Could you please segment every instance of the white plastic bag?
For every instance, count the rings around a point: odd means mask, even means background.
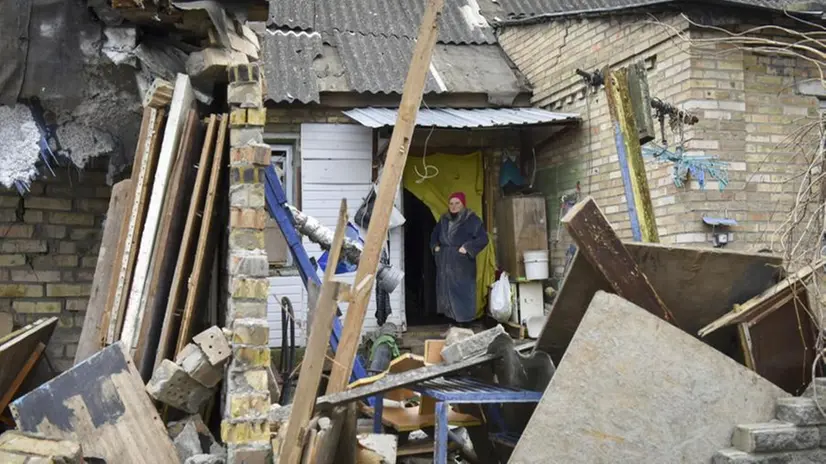
[[[511,303],[511,289],[507,273],[502,272],[500,278],[493,284],[489,300],[489,309],[492,317],[499,322],[503,323],[509,320],[512,312]]]

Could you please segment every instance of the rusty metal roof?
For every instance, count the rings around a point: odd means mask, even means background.
[[[570,113],[558,113],[536,108],[491,108],[469,109],[439,108],[421,108],[418,113],[416,121],[416,126],[427,127],[452,128],[485,128],[575,123],[580,120],[579,115]],[[369,107],[352,109],[342,112],[348,116],[366,127],[377,128],[395,125],[398,113],[398,108],[379,108]]]

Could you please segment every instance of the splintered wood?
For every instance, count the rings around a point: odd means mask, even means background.
[[[168,106],[171,102],[174,88],[172,84],[164,79],[156,78],[147,91],[144,97],[143,103],[143,107],[162,108]]]

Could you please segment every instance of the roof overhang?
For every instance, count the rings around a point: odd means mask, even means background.
[[[480,128],[497,128],[576,124],[580,123],[580,115],[571,113],[558,113],[536,108],[492,108],[470,109],[442,108],[425,108],[419,110],[415,124],[420,127],[431,127],[457,129]],[[342,113],[366,127],[377,128],[394,126],[398,116],[398,108],[379,108],[370,107],[350,109]]]

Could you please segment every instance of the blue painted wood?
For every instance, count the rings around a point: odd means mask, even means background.
[[[614,122],[615,134],[615,142],[618,153],[618,159],[622,177],[625,196],[632,230],[633,240],[638,242],[642,242],[642,234],[639,221],[638,213],[635,202],[635,195],[632,187],[628,157],[623,134],[619,124]]]
[[[448,416],[449,406],[447,402],[440,401],[435,404],[435,414],[436,418],[434,440],[434,464],[447,464],[448,437]]]
[[[383,433],[383,425],[382,421],[383,411],[383,394],[379,394],[372,398],[376,399],[375,400],[374,411],[373,432],[377,434]]]

